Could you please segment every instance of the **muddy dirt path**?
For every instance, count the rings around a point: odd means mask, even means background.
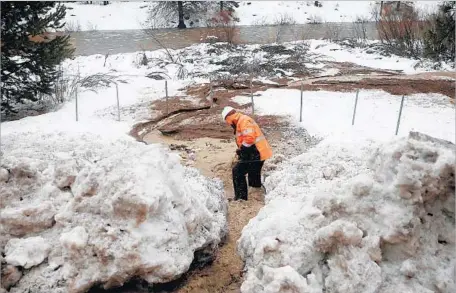
[[[173,292],[180,293],[209,293],[226,292],[230,293],[239,292],[242,281],[242,277],[243,263],[236,251],[237,241],[240,237],[243,228],[258,212],[264,204],[263,195],[260,191],[251,190],[249,193],[249,200],[245,202],[241,202],[229,201],[228,216],[228,221],[229,233],[226,242],[220,247],[215,260],[212,264],[207,266],[202,269],[189,272],[187,279],[183,287]],[[229,140],[210,138],[200,138],[189,141],[175,139],[161,135],[157,130],[148,134],[144,137],[144,141],[148,143],[159,143],[168,145],[170,148],[180,152],[182,157],[182,164],[192,166],[200,170],[203,175],[214,178],[215,177],[223,181],[227,198],[233,198],[234,196],[231,178],[231,164],[236,146],[233,140]]]

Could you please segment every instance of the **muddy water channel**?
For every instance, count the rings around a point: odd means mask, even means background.
[[[240,44],[259,44],[272,43],[278,41],[283,42],[310,39],[332,38],[336,37],[341,38],[352,38],[360,35],[364,35],[369,39],[377,39],[378,36],[374,22],[361,24],[355,23],[334,23],[279,26],[241,26],[233,29],[233,42]],[[162,48],[157,42],[142,30],[120,30],[118,31],[88,31],[76,32],[71,34],[72,42],[76,48],[75,55],[110,54],[125,53],[134,52],[142,50],[153,50]],[[181,30],[173,28],[156,30],[155,35],[163,45],[169,48],[176,49],[182,48],[205,41],[208,36],[223,36],[226,31],[222,28],[190,28]]]

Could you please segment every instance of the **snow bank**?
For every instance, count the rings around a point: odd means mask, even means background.
[[[241,289],[242,293],[251,292],[434,292],[452,292],[456,289],[454,281],[455,215],[454,171],[455,165],[454,144],[412,132],[409,137],[381,144],[366,140],[362,143],[341,143],[337,145],[325,142],[284,164],[281,169],[269,176],[266,182],[267,187],[266,205],[260,212],[244,229],[238,243],[238,251],[246,265],[248,272]],[[324,176],[323,169],[335,170],[332,178]]]
[[[320,8],[314,5],[314,1],[241,1],[236,11],[236,15],[240,20],[239,25],[270,25],[276,23],[282,14],[291,17],[299,24],[314,22],[351,22],[356,21],[359,17],[370,19],[372,10],[376,1],[320,1],[322,5]],[[143,24],[147,19],[149,10],[155,4],[141,1],[137,2],[128,2],[112,2],[108,5],[88,5],[80,3],[64,3],[68,9],[66,14],[65,21],[70,24],[70,28],[78,28],[83,31],[98,30],[124,30],[143,29]],[[438,1],[417,1],[415,6],[422,11],[430,12],[436,9]],[[202,26],[206,23],[205,19],[201,19],[189,18],[186,22],[188,27]],[[176,20],[171,21],[167,27],[177,27]]]
[[[206,179],[195,170],[180,165],[178,156],[157,145],[144,145],[127,138],[107,138],[88,133],[23,133],[2,136],[3,151],[2,167],[9,170],[6,182],[0,183],[0,191],[2,195],[0,221],[1,226],[0,247],[10,268],[4,273],[17,277],[11,266],[22,267],[23,276],[10,292],[84,292],[97,284],[107,288],[121,285],[134,276],[152,283],[158,283],[171,281],[187,271],[194,258],[194,252],[203,249],[212,252],[226,233],[226,203],[221,182]]]
[[[77,29],[82,31],[103,30],[130,30],[143,29],[142,25],[147,19],[148,15],[148,11],[150,4],[142,1],[133,2],[123,1],[116,2],[110,1],[110,5],[103,5],[97,4],[89,5],[81,3],[63,3],[67,8],[65,19],[68,29]]]

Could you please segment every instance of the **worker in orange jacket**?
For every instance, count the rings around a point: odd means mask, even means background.
[[[248,189],[245,175],[248,175],[248,186],[256,188],[262,187],[261,178],[261,170],[265,160],[272,156],[272,150],[260,128],[254,120],[248,116],[238,112],[230,106],[223,108],[222,117],[226,123],[232,127],[236,136],[236,143],[238,147],[236,151],[240,161],[232,168],[233,183],[235,194],[235,200],[247,200],[248,193]]]

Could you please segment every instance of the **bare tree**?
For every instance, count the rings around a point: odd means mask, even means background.
[[[340,40],[341,28],[337,23],[325,23],[325,38],[331,41],[336,41]]]
[[[422,54],[424,33],[426,29],[430,25],[429,21],[415,10],[413,4],[409,4],[395,7],[391,6],[387,6],[384,2],[382,9],[383,9],[381,13],[373,12],[372,15],[376,17],[376,24],[380,40],[394,53],[400,55],[409,55],[414,57],[418,57]]]
[[[353,24],[353,28],[352,35],[353,39],[356,41],[357,45],[361,46],[362,47],[366,45],[367,39],[367,25],[369,21],[370,20],[366,17],[358,16],[356,20]]]
[[[293,17],[294,16],[284,13],[277,15],[274,25],[276,26],[276,35],[275,42],[281,42],[282,35],[283,35],[288,28],[290,31],[297,22]]]
[[[236,23],[240,19],[235,18],[230,10],[225,10],[218,12],[215,16],[208,20],[207,25],[216,29],[217,38],[220,40],[223,40],[231,44],[235,43],[234,42],[234,38],[236,33]]]

